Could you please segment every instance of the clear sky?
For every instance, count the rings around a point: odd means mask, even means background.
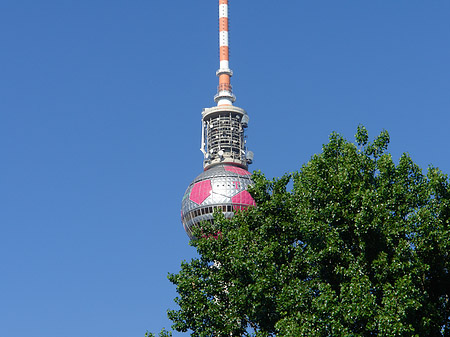
[[[178,272],[181,261],[196,256],[180,223],[180,201],[189,182],[203,170],[200,143],[201,109],[214,105],[218,68],[217,1],[95,0],[0,0],[0,337],[120,337],[143,336],[147,329],[156,332],[171,325],[165,310],[175,307],[175,289],[166,278],[168,272]],[[391,134],[390,150],[396,162],[405,151],[425,170],[431,164],[450,174],[449,140],[450,108],[450,2],[445,0],[305,1],[231,1],[231,67],[236,75],[231,79],[237,99],[236,105],[246,109],[250,117],[247,146],[256,154],[251,170],[261,169],[269,178],[299,169],[315,153],[319,152],[333,130],[352,140],[358,124],[365,124],[372,139],[384,128]]]

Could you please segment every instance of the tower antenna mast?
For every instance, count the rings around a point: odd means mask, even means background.
[[[218,106],[225,105],[231,105],[236,99],[232,92],[232,87],[230,81],[230,79],[233,73],[229,66],[229,25],[228,4],[228,0],[219,0],[219,44],[220,66],[216,73],[219,78],[219,84],[217,93],[215,97],[215,100]]]

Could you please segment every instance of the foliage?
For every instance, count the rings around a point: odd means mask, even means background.
[[[158,335],[158,337],[172,337],[172,332],[168,331],[163,328]],[[145,335],[145,337],[157,337],[152,333],[147,331]]]
[[[245,212],[237,213],[233,219],[227,220],[217,213],[214,225],[204,224],[197,232],[198,240],[192,242],[200,257],[189,262],[183,262],[179,274],[169,274],[169,279],[177,286],[179,310],[168,311],[177,331],[191,331],[193,336],[383,336],[450,336],[450,280],[449,276],[450,228],[450,187],[448,177],[434,167],[425,175],[406,153],[396,165],[386,151],[390,136],[384,130],[372,143],[368,142],[367,130],[360,125],[356,135],[357,145],[350,143],[336,133],[331,134],[329,143],[299,171],[270,181],[257,171],[253,176],[254,185],[250,190],[258,206]],[[286,188],[291,180],[292,189]]]

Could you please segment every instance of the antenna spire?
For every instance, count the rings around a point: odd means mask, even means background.
[[[227,105],[232,105],[236,99],[232,92],[232,87],[230,81],[230,79],[233,74],[232,70],[229,67],[229,31],[228,0],[219,0],[219,29],[220,67],[216,74],[219,78],[219,84],[217,93],[214,98],[214,99],[218,106]]]

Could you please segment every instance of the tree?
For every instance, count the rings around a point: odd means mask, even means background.
[[[253,176],[254,184],[250,191],[258,206],[237,214],[231,221],[216,213],[214,225],[204,223],[196,232],[197,240],[191,242],[201,257],[182,263],[180,273],[169,275],[169,280],[177,286],[179,310],[168,311],[177,331],[191,331],[193,336],[450,336],[450,279],[449,275],[450,229],[450,187],[448,177],[432,166],[425,175],[407,154],[403,154],[396,165],[387,151],[390,136],[385,131],[369,144],[367,130],[360,125],[356,135],[356,146],[334,132],[320,154],[316,155],[297,172],[270,181],[257,171]]]
[[[158,337],[172,337],[172,332],[168,331],[163,328],[158,335]],[[156,337],[156,335],[152,333],[147,331],[145,334],[145,337]]]

